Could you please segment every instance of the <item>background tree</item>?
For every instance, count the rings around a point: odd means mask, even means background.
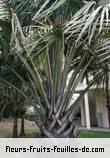
[[[21,129],[20,136],[25,136],[24,125],[24,116],[26,111],[26,107],[25,100],[19,93],[10,87],[6,87],[5,85],[5,87],[1,89],[0,98],[1,96],[0,107],[1,110],[0,111],[1,121],[3,118],[7,119],[11,118],[14,119],[13,128],[13,137],[18,137],[18,118],[21,118]]]

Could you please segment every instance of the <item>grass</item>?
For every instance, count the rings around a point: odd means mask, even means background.
[[[82,130],[78,130],[78,137],[81,138],[110,138],[110,132],[94,131],[88,131]]]
[[[11,138],[12,137],[13,125],[13,121],[6,120],[1,122],[0,123],[0,138]],[[32,138],[36,137],[39,133],[39,130],[36,124],[34,124],[36,123],[31,121],[25,120],[25,134],[26,134],[25,138]],[[18,120],[18,136],[20,133],[20,120]]]

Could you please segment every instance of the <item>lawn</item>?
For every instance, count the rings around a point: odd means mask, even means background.
[[[110,132],[94,131],[88,131],[82,130],[78,130],[78,137],[81,138],[110,138]]]
[[[1,122],[0,123],[0,138],[8,138],[12,137],[13,125],[13,121],[11,120],[12,121],[6,120]],[[29,138],[37,137],[35,136],[38,135],[39,131],[39,130],[36,124],[34,123],[36,122],[25,120],[25,132],[26,136],[24,137]],[[18,120],[18,135],[20,132],[20,120]]]

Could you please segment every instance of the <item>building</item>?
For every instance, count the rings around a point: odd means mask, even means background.
[[[106,98],[105,93],[101,86],[99,87],[101,88],[91,87],[90,90],[85,95],[82,100],[81,100],[79,104],[80,104],[80,110],[79,110],[81,114],[81,127],[87,127],[85,128],[89,129],[93,127],[103,128],[105,129],[109,128],[108,113],[108,111],[106,105]],[[76,93],[80,92],[84,89],[85,89],[87,85],[86,84],[86,80],[84,79],[83,83],[79,84],[79,86],[77,88]]]

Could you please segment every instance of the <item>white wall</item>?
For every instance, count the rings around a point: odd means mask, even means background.
[[[97,90],[97,92],[95,92],[96,96],[96,113],[98,126],[102,128],[109,128],[108,115],[106,104],[106,100],[104,92],[101,90]]]

